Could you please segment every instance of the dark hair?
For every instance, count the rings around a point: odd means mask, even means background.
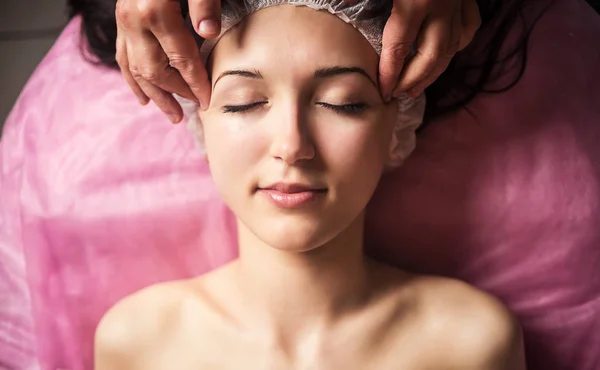
[[[517,84],[524,73],[527,61],[527,47],[530,34],[537,21],[555,0],[546,0],[547,6],[539,12],[533,21],[526,21],[523,16],[528,0],[478,0],[482,23],[480,30],[471,46],[459,53],[439,79],[426,90],[428,100],[425,124],[421,129],[434,118],[464,106],[479,94],[504,92]],[[115,8],[116,0],[67,0],[71,17],[82,15],[82,33],[85,42],[84,53],[91,62],[113,68],[118,68],[115,58],[116,29]],[[506,40],[516,26],[522,30],[518,40],[512,47],[506,49]],[[502,86],[494,86],[501,75],[500,71],[511,74],[512,78]],[[481,62],[474,64],[468,56],[476,50]],[[187,0],[180,0],[183,14],[187,14]],[[511,67],[502,68],[507,65]]]
[[[83,18],[81,27],[83,52],[87,60],[95,64],[103,65],[112,68],[119,68],[115,60],[117,31],[115,14],[116,0],[67,0],[69,15],[72,18],[79,15]]]
[[[86,59],[91,63],[104,66],[111,68],[118,69],[118,65],[115,59],[116,53],[116,46],[117,32],[115,12],[117,0],[68,0],[67,3],[69,17],[81,16],[82,20],[81,30],[82,38],[82,51]],[[187,0],[180,0],[180,3],[183,15],[187,15],[188,11],[188,4]]]
[[[431,119],[453,111],[466,105],[478,95],[484,93],[491,94],[504,92],[516,85],[524,74],[527,62],[529,36],[538,21],[555,0],[541,0],[528,2],[524,0],[478,0],[482,23],[477,35],[472,44],[454,58],[445,72],[426,90],[427,104],[425,121],[420,130],[427,126]],[[517,40],[508,45],[507,41],[514,29],[521,30]],[[525,15],[528,5],[537,7],[537,13]],[[499,78],[509,74],[509,78],[503,78],[504,83],[498,85]],[[477,64],[474,59],[481,60]]]

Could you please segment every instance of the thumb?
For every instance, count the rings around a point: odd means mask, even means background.
[[[196,32],[203,38],[213,38],[219,36],[221,29],[221,7],[220,0],[189,0],[189,12],[192,23]]]

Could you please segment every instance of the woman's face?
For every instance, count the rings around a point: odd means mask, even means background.
[[[360,222],[365,207],[374,192],[387,160],[396,116],[396,104],[384,104],[378,91],[377,82],[378,55],[358,31],[335,16],[308,8],[283,5],[261,10],[227,33],[215,47],[209,65],[211,71],[213,90],[210,107],[199,115],[203,123],[205,149],[214,181],[224,200],[245,227],[264,242],[275,248],[292,251],[305,251],[321,246],[334,238],[355,221]]]

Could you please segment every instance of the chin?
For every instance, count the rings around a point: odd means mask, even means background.
[[[268,225],[256,225],[256,228],[251,228],[256,236],[269,246],[278,250],[296,253],[307,252],[318,248],[333,239],[337,233],[333,232],[327,227],[325,222],[311,222],[307,220],[280,220]],[[329,233],[325,231],[329,229]]]

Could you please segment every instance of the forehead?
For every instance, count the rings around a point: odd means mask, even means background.
[[[224,35],[214,48],[211,58],[211,67],[215,73],[221,70],[243,67],[260,69],[279,67],[282,71],[285,67],[297,69],[313,69],[333,65],[353,65],[361,67],[376,78],[378,55],[370,44],[359,31],[336,16],[324,11],[318,11],[304,6],[280,5],[263,9],[247,17]]]

